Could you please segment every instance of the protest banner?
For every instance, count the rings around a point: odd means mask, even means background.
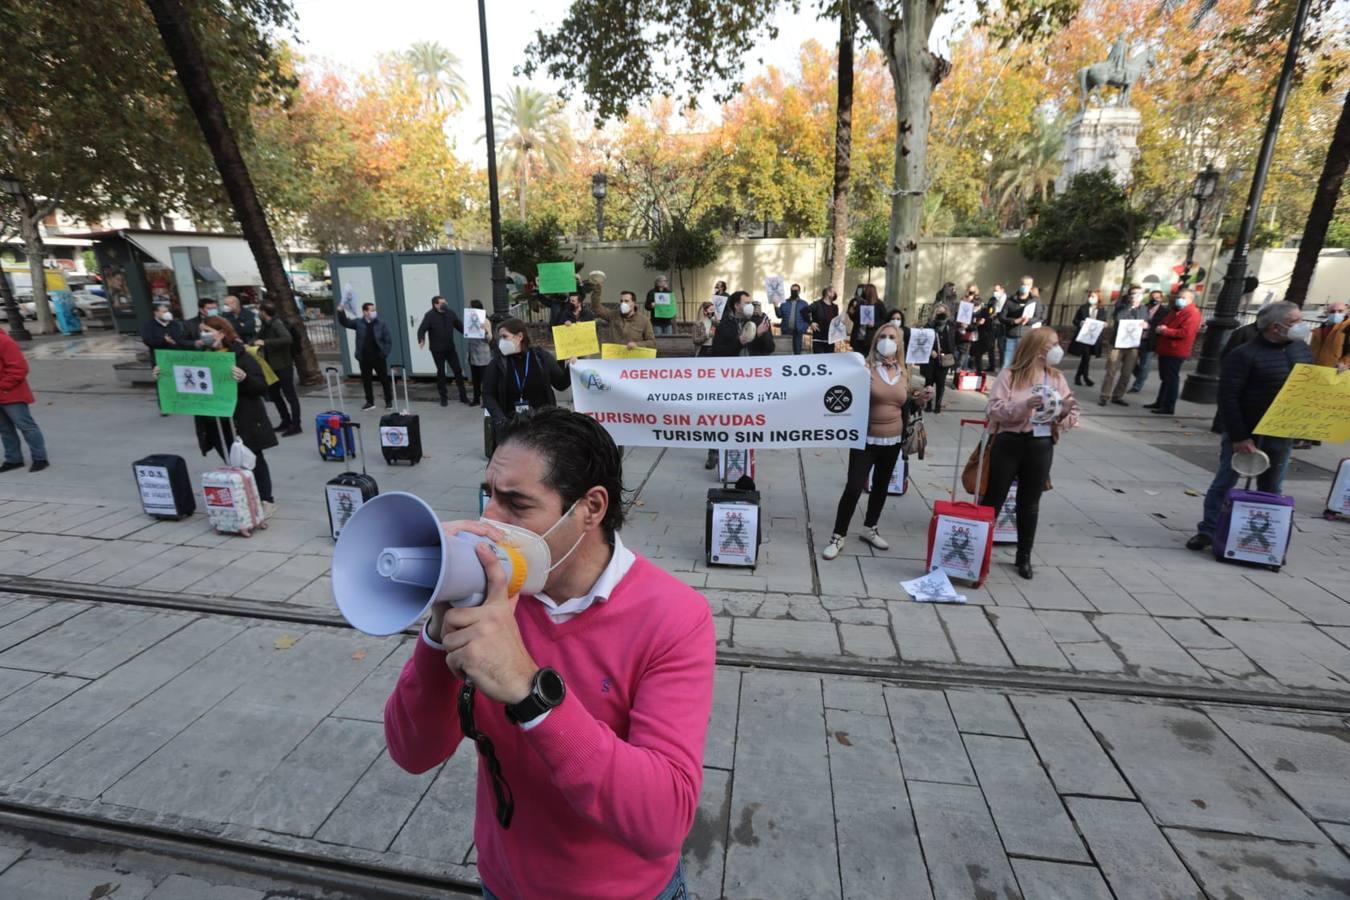
[[[830,354],[733,359],[591,360],[570,368],[574,409],[599,421],[619,445],[703,448],[863,447],[868,427],[870,376],[862,356],[852,353]]]
[[[565,294],[577,292],[578,288],[575,272],[575,265],[571,262],[538,263],[536,285],[538,294]]]
[[[465,339],[487,339],[487,319],[485,310],[473,308],[464,308],[463,313],[464,335]]]
[[[561,360],[592,355],[600,352],[595,320],[568,324],[552,327],[552,333],[556,358]]]
[[[1335,368],[1298,363],[1293,369],[1275,399],[1253,431],[1258,435],[1315,440],[1333,444],[1350,440],[1350,372],[1338,374]]]
[[[960,324],[968,325],[972,322],[974,314],[975,304],[970,301],[960,301],[959,303],[956,321]]]
[[[936,339],[936,333],[934,329],[919,328],[911,330],[905,361],[906,365],[924,365],[930,362]]]
[[[156,353],[156,362],[160,371],[157,386],[161,412],[169,414],[196,415],[227,417],[233,415],[237,401],[237,385],[231,373],[237,361],[233,352],[173,351],[161,350]]]
[[[1074,341],[1089,346],[1095,346],[1099,340],[1106,324],[1104,320],[1085,318]]]
[[[1143,333],[1147,323],[1143,320],[1119,320],[1116,324],[1117,329],[1114,344],[1115,349],[1128,349],[1140,347]]]
[[[630,348],[623,344],[605,343],[600,345],[601,359],[654,359],[657,355],[656,348],[640,347]]]
[[[671,292],[655,292],[653,296],[654,305],[653,312],[653,318],[675,318],[677,314],[677,299],[675,294]]]

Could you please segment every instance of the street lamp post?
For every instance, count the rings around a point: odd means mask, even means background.
[[[15,297],[7,274],[0,267],[0,290],[3,294],[3,301],[9,325],[9,335],[17,342],[31,341],[32,337],[24,325],[22,315]],[[17,203],[22,191],[22,185],[12,174],[0,174],[0,192],[8,196]],[[38,297],[40,292],[35,290],[33,296]]]
[[[1211,162],[1196,177],[1192,195],[1195,205],[1194,213],[1189,224],[1189,240],[1179,287],[1183,289],[1188,287],[1188,280],[1192,268],[1199,227],[1205,204],[1213,197],[1220,175]]]
[[[492,97],[490,81],[488,39],[486,21],[485,0],[479,0],[478,5],[485,113],[485,140],[487,152],[487,163],[492,251],[491,273],[492,287],[492,320],[497,323],[509,315],[508,279],[504,262],[495,145]]]
[[[1220,365],[1220,353],[1229,333],[1239,325],[1236,318],[1245,282],[1250,245],[1254,231],[1258,209],[1271,162],[1282,117],[1288,97],[1304,30],[1312,0],[1299,0],[1292,24],[1285,57],[1260,150],[1237,238],[1213,316],[1208,323],[1200,359],[1196,369],[1186,380],[1181,395],[1186,401],[1212,404],[1216,402]]]
[[[601,171],[592,175],[591,186],[591,192],[596,202],[596,219],[597,237],[599,241],[604,242],[604,204],[607,194],[607,175]]]

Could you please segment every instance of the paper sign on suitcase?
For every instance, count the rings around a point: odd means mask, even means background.
[[[955,516],[937,515],[933,551],[929,561],[929,571],[942,570],[951,578],[957,578],[973,582],[983,581],[990,536],[989,523]]]
[[[761,540],[759,492],[730,489],[711,489],[708,494],[705,537],[705,549],[707,562],[712,565],[753,567],[757,565],[758,548]]]
[[[1230,522],[1224,553],[1227,559],[1280,567],[1284,561],[1294,509],[1290,506],[1236,500],[1232,502]]]

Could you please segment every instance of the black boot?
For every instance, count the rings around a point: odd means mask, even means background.
[[[1028,580],[1032,580],[1033,576],[1033,571],[1030,559],[1030,553],[1018,551],[1015,563],[1018,574],[1024,579]]]

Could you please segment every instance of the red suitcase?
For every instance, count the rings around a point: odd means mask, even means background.
[[[989,574],[993,544],[994,508],[973,502],[957,501],[956,497],[962,466],[961,435],[966,425],[973,424],[987,427],[987,420],[961,419],[959,428],[955,470],[950,501],[936,500],[928,533],[927,557],[927,571],[944,570],[950,579],[967,581],[979,588]],[[982,480],[982,468],[976,483]]]

